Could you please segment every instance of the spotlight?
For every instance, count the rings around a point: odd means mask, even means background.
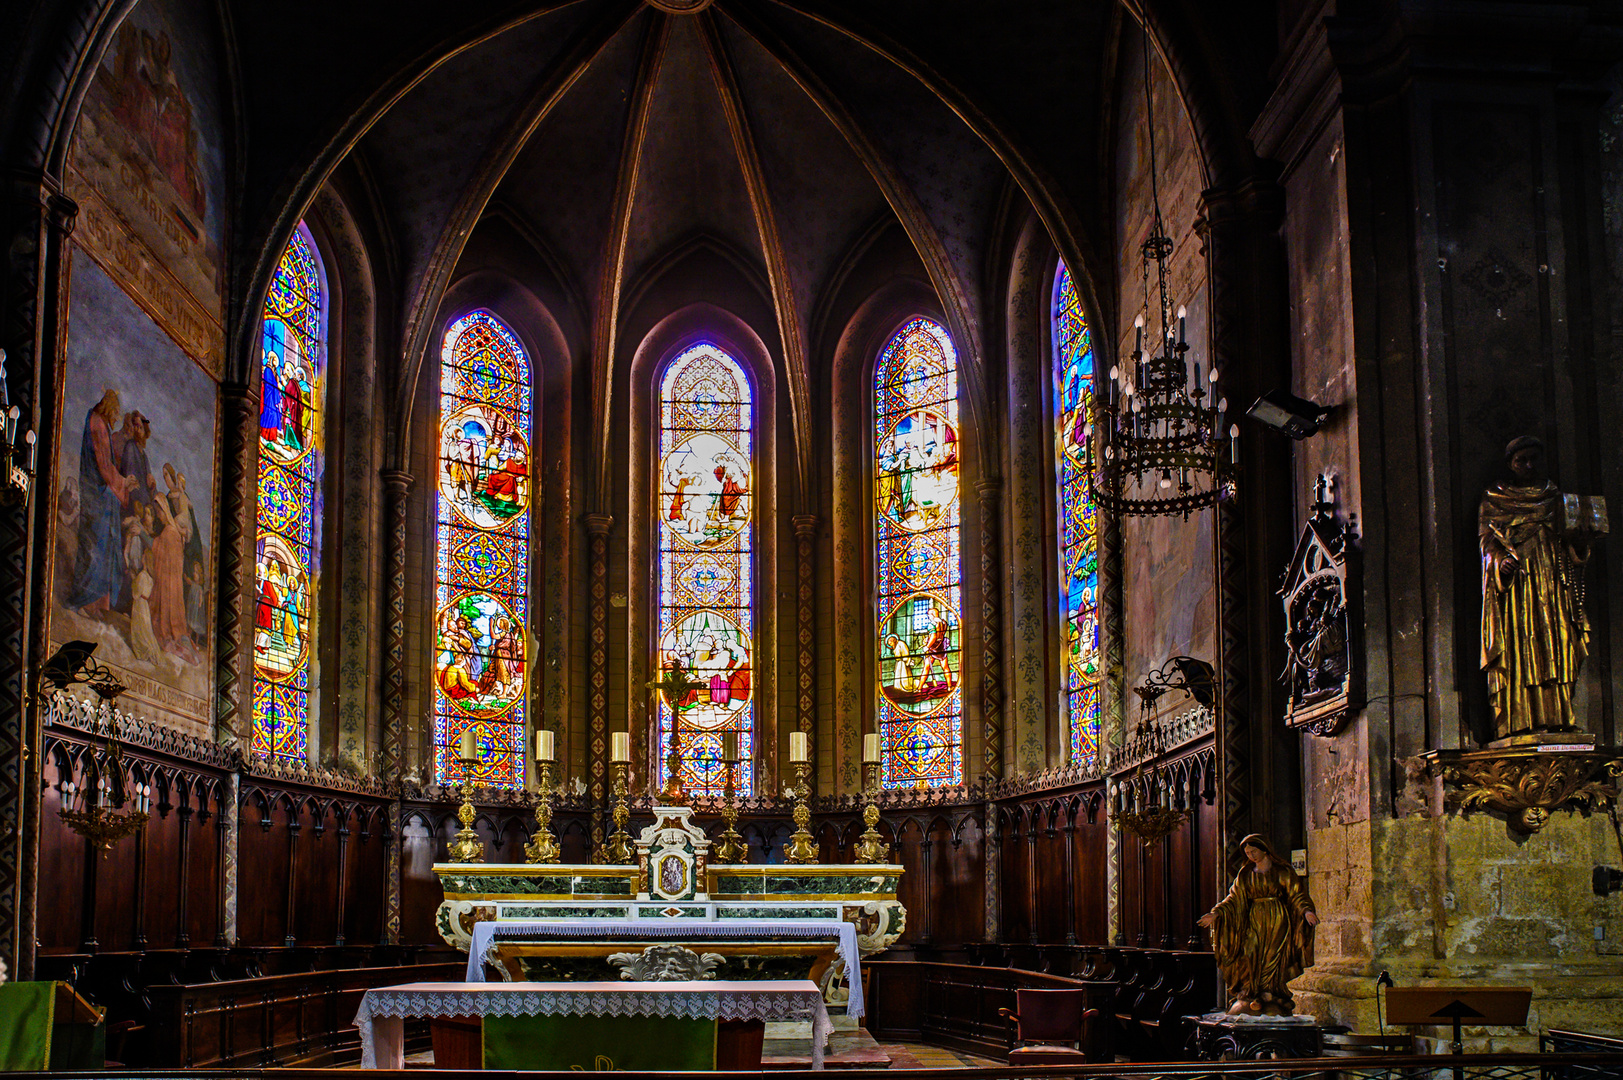
[[[1276,388],[1264,394],[1246,411],[1249,417],[1296,440],[1303,440],[1316,433],[1325,419],[1334,410]]]
[[[1604,866],[1597,865],[1592,870],[1592,887],[1595,895],[1604,897],[1623,888],[1623,871]]]
[[[107,667],[94,662],[91,658],[97,647],[96,643],[81,641],[70,641],[61,646],[53,655],[42,663],[39,669],[39,676],[61,691],[75,684],[86,684],[105,701],[114,701],[126,688]]]

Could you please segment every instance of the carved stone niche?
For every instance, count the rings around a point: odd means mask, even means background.
[[[1606,808],[1618,795],[1618,778],[1623,775],[1623,750],[1566,743],[1549,743],[1464,751],[1432,751],[1424,755],[1429,773],[1444,780],[1447,809],[1464,813],[1486,810],[1505,814],[1510,827],[1526,835],[1540,831],[1555,810],[1593,812]]]
[[[1280,593],[1286,618],[1287,663],[1283,677],[1288,693],[1285,722],[1291,727],[1326,737],[1335,736],[1360,706],[1351,634],[1357,624],[1350,616],[1350,583],[1355,535],[1334,513],[1334,504],[1328,501],[1328,480],[1319,477],[1314,512],[1306,524],[1291,558]]]

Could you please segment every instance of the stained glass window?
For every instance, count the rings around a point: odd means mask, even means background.
[[[1090,767],[1098,761],[1101,706],[1101,666],[1098,596],[1097,510],[1090,493],[1089,474],[1093,467],[1091,443],[1087,430],[1093,393],[1094,359],[1089,328],[1068,268],[1061,262],[1057,270],[1053,307],[1053,333],[1056,355],[1055,423],[1058,530],[1062,616],[1062,673],[1070,760]]]
[[[739,758],[753,761],[754,741],[752,667],[753,615],[753,402],[749,384],[741,367],[716,345],[702,342],[681,353],[667,366],[661,380],[657,503],[659,562],[657,652],[660,691],[657,707],[660,748],[659,777],[662,784],[668,774],[665,762],[674,738],[680,753],[680,774],[690,793],[722,794],[726,780],[722,760],[724,732],[737,731]],[[748,765],[736,770],[737,791],[745,796],[754,793]]]
[[[530,526],[531,374],[528,356],[514,333],[489,311],[478,310],[452,323],[444,338],[440,376],[439,457],[437,499],[434,686],[435,769],[442,783],[466,779],[493,786],[523,787],[525,776],[525,716],[528,669],[528,559]],[[469,770],[457,761],[462,734],[472,729],[481,761]]]
[[[881,780],[886,788],[929,787],[962,783],[961,585],[957,358],[944,328],[925,318],[914,318],[895,332],[879,359],[874,376],[874,479],[878,590],[877,603],[878,719],[881,738]]]
[[[318,566],[323,444],[322,412],[325,395],[325,280],[319,256],[307,227],[301,222],[280,259],[263,308],[261,339],[261,381],[256,529],[256,612],[251,751],[261,756],[303,763],[308,758],[314,594]]]

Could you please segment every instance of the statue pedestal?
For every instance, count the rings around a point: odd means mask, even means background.
[[[1504,814],[1511,828],[1525,834],[1539,832],[1556,810],[1596,812],[1618,796],[1618,778],[1623,775],[1623,751],[1610,747],[1596,747],[1594,738],[1584,733],[1547,732],[1513,736],[1476,751],[1432,750],[1423,755],[1433,776],[1441,777],[1447,790],[1447,809],[1464,813],[1486,810]]]
[[[1326,1025],[1309,1015],[1287,1016],[1231,1016],[1224,1013],[1212,1013],[1201,1016],[1184,1018],[1194,1026],[1194,1052],[1197,1059],[1212,1061],[1321,1057],[1323,1035],[1345,1033],[1348,1029],[1343,1025]]]

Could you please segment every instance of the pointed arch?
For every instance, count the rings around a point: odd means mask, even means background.
[[[463,780],[511,789],[524,787],[527,692],[530,660],[529,605],[533,375],[529,355],[515,333],[490,310],[477,309],[453,322],[444,335],[440,366],[436,504],[433,688],[435,775],[442,783]],[[460,763],[457,751],[466,732],[472,732],[480,763],[470,768]]]
[[[325,432],[328,290],[324,267],[308,226],[300,221],[279,262],[262,310],[260,346],[261,381],[255,553],[256,595],[251,752],[265,757],[303,763],[308,761],[313,680],[315,590],[319,572]]]
[[[1090,419],[1094,377],[1094,356],[1090,328],[1068,267],[1061,259],[1056,270],[1051,311],[1055,386],[1053,395],[1058,524],[1062,699],[1065,707],[1064,728],[1069,761],[1091,768],[1098,763],[1101,708],[1102,661],[1099,608],[1098,512],[1088,484],[1093,462]]]
[[[964,782],[961,634],[963,609],[962,586],[958,355],[944,328],[933,320],[914,316],[895,331],[880,354],[873,375],[873,477],[877,598],[877,712],[881,746],[881,782],[886,788],[935,787]]]
[[[721,762],[725,733],[737,732],[738,758],[749,763],[755,756],[753,653],[755,633],[754,391],[742,365],[718,345],[703,340],[678,353],[659,376],[659,433],[655,476],[658,566],[657,669],[661,689],[657,704],[660,783],[669,775],[665,759],[674,744],[680,753],[682,781],[693,794],[722,795],[727,780]],[[740,795],[753,795],[753,770],[741,767],[735,776]]]

